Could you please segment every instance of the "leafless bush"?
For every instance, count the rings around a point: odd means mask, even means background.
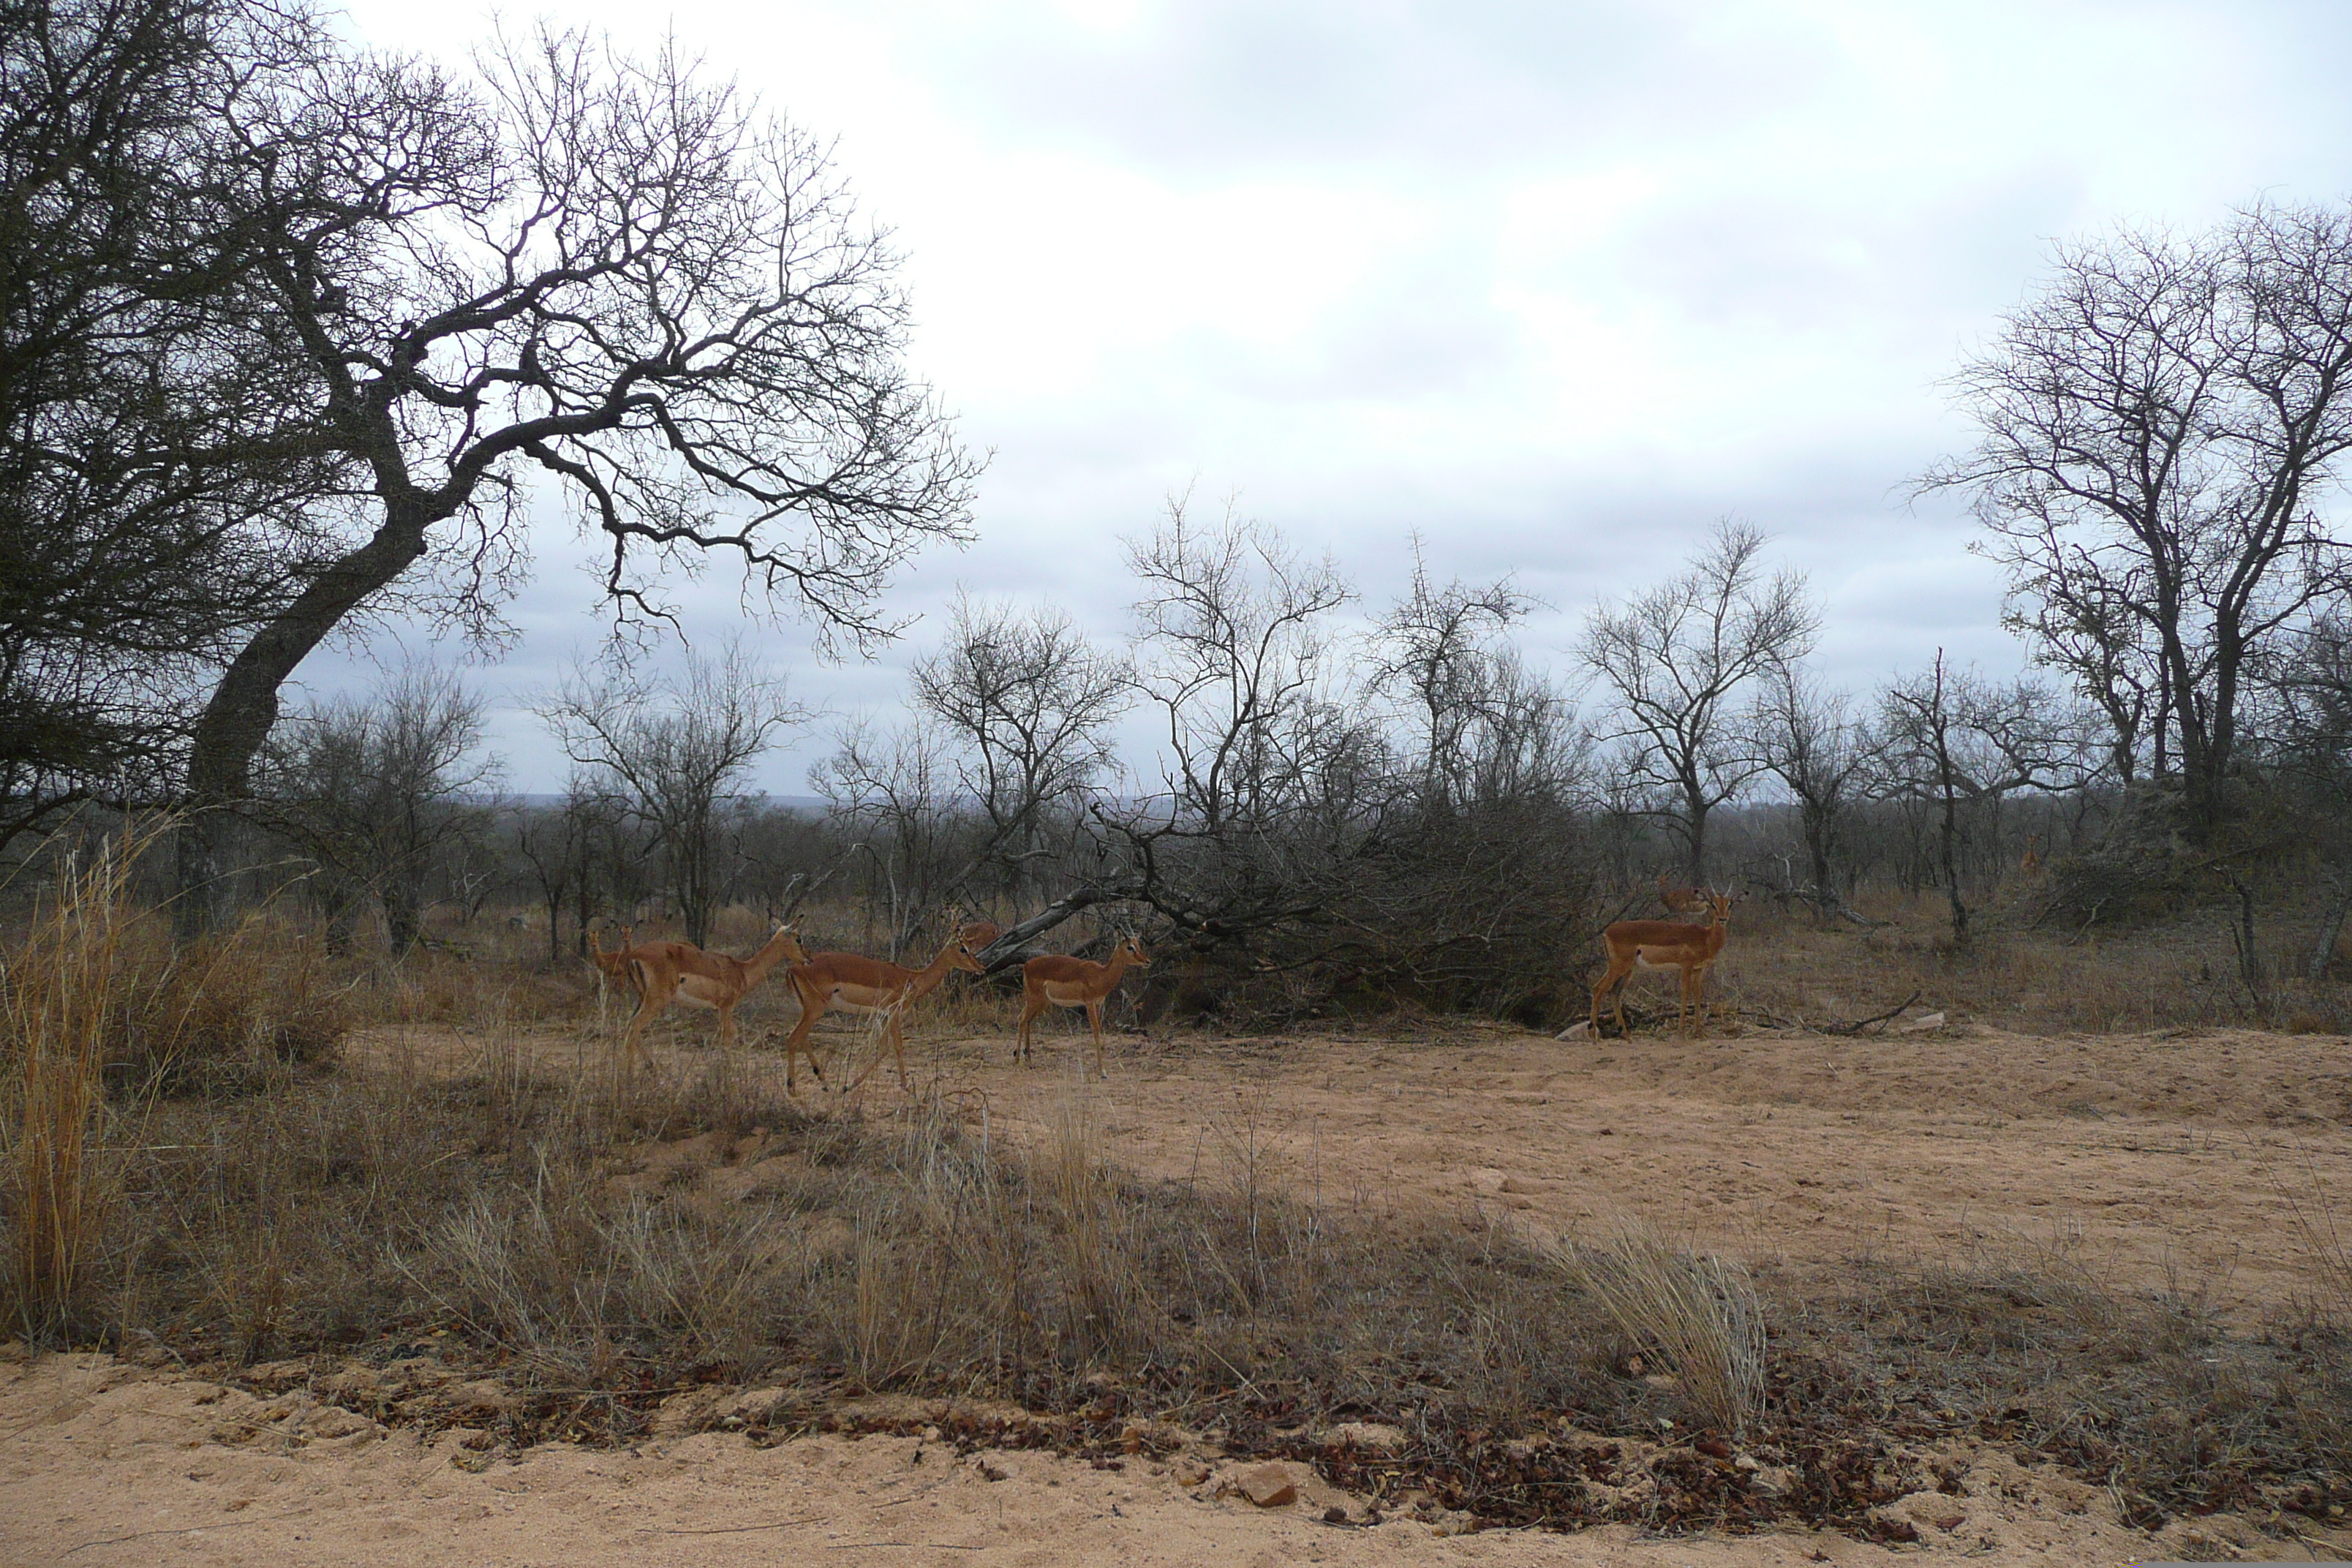
[[[327,916],[327,944],[339,953],[348,948],[361,900],[372,894],[382,906],[390,953],[404,957],[419,936],[428,877],[465,840],[485,835],[489,815],[477,801],[499,772],[497,761],[476,756],[482,732],[483,701],[452,671],[411,663],[379,695],[320,703],[279,724],[265,752],[257,814],[316,864],[311,893]]]

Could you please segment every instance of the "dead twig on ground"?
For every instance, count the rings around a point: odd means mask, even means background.
[[[1915,990],[1905,1001],[1885,1011],[1867,1017],[1844,1024],[1821,1026],[1820,1032],[1825,1035],[1839,1036],[1855,1036],[1864,1029],[1891,1020],[1919,1002],[1923,994]]]

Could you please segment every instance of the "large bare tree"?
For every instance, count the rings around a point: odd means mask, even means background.
[[[2203,234],[2130,229],[2059,247],[2049,279],[1954,380],[1981,434],[1975,448],[1932,469],[1923,484],[1968,491],[1989,531],[1985,551],[2009,569],[2013,618],[2108,716],[2121,750],[2137,752],[2145,735],[2156,773],[2179,772],[2196,833],[2207,833],[2225,816],[2249,668],[2320,599],[2352,586],[2352,562],[2328,513],[2352,443],[2352,211],[2263,204]]]
[[[264,320],[279,337],[279,395],[303,399],[310,437],[357,464],[341,549],[231,659],[196,728],[188,784],[200,814],[182,842],[183,910],[202,925],[217,869],[203,809],[238,799],[287,679],[320,643],[360,616],[424,595],[485,632],[499,590],[520,564],[517,510],[537,496],[562,497],[607,548],[604,589],[622,618],[665,616],[657,583],[663,566],[723,554],[740,562],[754,605],[804,606],[827,631],[865,638],[888,632],[874,604],[895,567],[925,541],[965,534],[973,465],[902,359],[908,312],[885,239],[859,223],[822,146],[670,54],[630,60],[570,34],[541,33],[489,55],[477,81],[462,82],[415,62],[357,56],[326,60],[297,84],[215,104],[223,136],[251,151],[232,190],[257,238]]]
[[[1618,742],[1628,779],[1653,797],[1652,816],[1665,822],[1683,841],[1685,871],[1694,883],[1706,883],[1708,817],[1765,767],[1739,707],[1743,689],[1765,673],[1809,655],[1820,620],[1801,575],[1788,570],[1768,575],[1761,556],[1766,536],[1752,524],[1726,519],[1718,523],[1685,570],[1619,605],[1595,607],[1587,621],[1579,655],[1610,704],[1595,717],[1604,740]]]
[[[310,509],[340,486],[342,460],[304,438],[299,414],[278,397],[267,342],[249,327],[259,315],[249,235],[216,198],[229,158],[209,109],[242,82],[261,90],[301,72],[328,42],[299,7],[223,0],[52,0],[0,6],[0,840],[89,794],[153,796],[180,763],[208,680],[241,638],[286,605],[324,550]]]

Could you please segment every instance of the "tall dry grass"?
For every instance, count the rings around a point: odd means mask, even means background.
[[[1947,913],[1936,899],[1884,892],[1862,897],[1859,908],[1876,923],[1868,930],[1817,920],[1808,910],[1752,898],[1735,915],[1724,954],[1710,975],[1709,992],[1734,1008],[1781,1021],[1822,1025],[1870,1016],[1918,993],[1922,1010],[1949,1009],[2022,1032],[2125,1032],[2179,1026],[2259,1026],[2298,1032],[2352,1032],[2352,990],[2337,980],[2306,981],[2298,969],[2311,937],[2301,911],[2269,911],[2261,932],[2265,984],[2259,994],[2247,990],[2221,910],[2192,908],[2133,925],[2084,927],[2054,921],[2024,900],[1993,901],[1979,912],[1974,939],[1964,949],[1952,946]]]
[[[121,956],[132,920],[124,894],[139,846],[126,835],[89,853],[63,857],[54,886],[42,894],[25,938],[6,955],[0,977],[0,1046],[11,1068],[6,1116],[11,1311],[28,1341],[46,1343],[66,1330],[75,1312],[92,1248],[103,1233],[113,1190],[94,1142],[104,1106],[102,1071],[109,1042],[118,1037],[130,999],[123,983]]]
[[[2352,1231],[2332,1201],[2312,1149],[2297,1144],[2301,1168],[2294,1182],[2273,1173],[2269,1179],[2287,1212],[2287,1229],[2303,1256],[2308,1289],[2301,1306],[2313,1321],[2339,1332],[2352,1334]]]
[[[1766,1342],[1764,1313],[1748,1269],[1735,1260],[1676,1248],[1648,1226],[1622,1215],[1610,1220],[1601,1246],[1562,1248],[1558,1255],[1570,1279],[1591,1293],[1628,1340],[1665,1355],[1689,1401],[1722,1431],[1737,1434],[1761,1410],[1765,1389]]]
[[[233,928],[192,943],[174,947],[160,917],[127,919],[114,953],[119,1005],[107,1043],[104,1068],[111,1084],[138,1095],[246,1091],[269,1087],[289,1069],[320,1065],[331,1059],[361,1012],[357,977],[337,973],[320,938],[273,908],[250,912]]]

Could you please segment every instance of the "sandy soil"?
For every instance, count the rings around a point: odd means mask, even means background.
[[[1086,1086],[1081,1035],[1040,1046],[1035,1068],[1013,1069],[996,1039],[931,1042],[926,1066],[940,1084],[1019,1124],[1038,1125],[1074,1092],[1092,1100],[1106,1159],[1151,1174],[1218,1176],[1252,1148],[1271,1179],[1332,1202],[1400,1211],[1508,1209],[1532,1228],[1568,1236],[1616,1209],[1758,1263],[1814,1268],[1867,1257],[1900,1262],[1980,1262],[1990,1256],[2087,1270],[2108,1283],[2196,1292],[2243,1324],[2312,1292],[2312,1258],[2297,1215],[2327,1215],[2352,1238],[2352,1041],[2234,1031],[2041,1038],[1972,1027],[1883,1038],[1747,1035],[1736,1038],[1562,1041],[1499,1031],[1446,1040],[1125,1041],[1102,1085]],[[887,1068],[861,1091],[881,1104],[896,1094]]]
[[[1077,1096],[1095,1118],[1106,1158],[1149,1173],[1229,1180],[1239,1171],[1379,1213],[1507,1211],[1530,1227],[1569,1234],[1611,1210],[1629,1210],[1757,1261],[1825,1270],[1858,1257],[1964,1260],[1973,1251],[2021,1249],[2129,1283],[2206,1289],[2221,1308],[2250,1322],[2313,1289],[2294,1209],[2352,1216],[2352,1047],[2340,1038],[2230,1033],[2043,1039],[1975,1029],[1866,1041],[1751,1035],[1702,1041],[1559,1042],[1505,1032],[1456,1033],[1444,1040],[1120,1041],[1107,1085],[1082,1081],[1080,1036],[1041,1040],[1037,1067],[1010,1068],[1003,1037],[919,1040],[919,1068],[974,1116],[1019,1137]],[[1619,1528],[1569,1538],[1504,1531],[1453,1536],[1417,1520],[1347,1529],[1320,1522],[1327,1507],[1361,1508],[1307,1478],[1297,1501],[1267,1510],[1149,1464],[1116,1475],[1040,1453],[964,1458],[912,1439],[813,1437],[762,1449],[726,1433],[654,1439],[625,1452],[548,1446],[517,1454],[475,1453],[461,1430],[426,1440],[293,1394],[272,1400],[98,1356],[0,1364],[0,1563],[644,1563],[826,1561],[928,1563],[1534,1562],[1665,1568],[1881,1562],[1885,1548],[1792,1532],[1723,1541],[1645,1542]],[[2059,1474],[1977,1454],[1965,1496],[1907,1499],[1930,1552],[1994,1563],[2118,1563],[2189,1553],[2295,1560],[2227,1518],[2174,1526],[2156,1541],[2116,1525],[2105,1499]],[[413,1049],[454,1069],[476,1047],[444,1037],[375,1041],[361,1059]],[[689,1032],[662,1049],[674,1074],[708,1059]],[[555,1068],[578,1060],[579,1040],[528,1041]],[[898,1101],[887,1067],[859,1092],[877,1112]]]
[[[1770,1568],[1884,1563],[1887,1548],[1791,1531],[1731,1540],[1646,1541],[1620,1526],[1569,1536],[1504,1531],[1461,1534],[1401,1517],[1367,1529],[1323,1523],[1326,1509],[1361,1510],[1297,1470],[1300,1496],[1271,1509],[1223,1492],[1222,1473],[1186,1487],[1171,1466],[1113,1473],[1036,1452],[956,1456],[917,1438],[810,1437],[761,1449],[735,1436],[707,1433],[608,1451],[550,1445],[511,1455],[473,1454],[461,1430],[426,1441],[297,1394],[271,1400],[99,1357],[60,1356],[0,1368],[0,1564],[278,1565],[339,1564],[598,1565],[814,1563],[1064,1568],[1078,1564],[1547,1564],[1572,1568]],[[1916,1520],[1926,1540],[1906,1552],[1990,1564],[2121,1564],[2190,1550],[2210,1558],[2245,1542],[2259,1561],[2323,1560],[2326,1552],[2259,1542],[2227,1517],[2172,1528],[2156,1541],[2114,1524],[2103,1497],[2063,1476],[1985,1455],[1964,1480],[1967,1496],[1925,1493],[1892,1506]]]

